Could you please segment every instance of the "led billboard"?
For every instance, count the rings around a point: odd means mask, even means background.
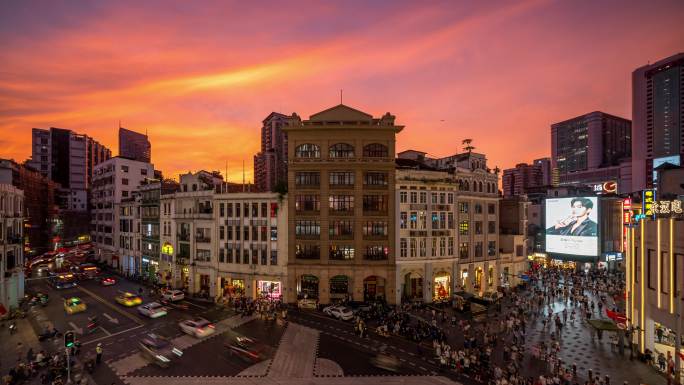
[[[568,197],[566,198],[550,198],[545,200],[546,252],[559,254],[592,257],[599,257],[599,238],[598,201],[597,197]]]

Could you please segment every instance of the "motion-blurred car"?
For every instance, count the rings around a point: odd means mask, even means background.
[[[263,359],[263,349],[256,341],[248,337],[242,336],[237,336],[225,344],[226,348],[231,356],[237,356],[243,360],[252,363],[257,363]]]
[[[168,314],[168,309],[160,304],[156,302],[152,302],[144,305],[138,306],[137,310],[141,314],[146,316],[150,318],[158,318],[164,316]]]
[[[78,297],[72,297],[64,300],[64,308],[67,314],[73,314],[85,311],[87,308],[86,304]]]
[[[325,308],[324,307],[323,312],[327,315],[345,321],[353,319],[354,315],[351,309],[343,306],[329,306]]]
[[[171,344],[168,338],[155,334],[147,334],[139,343],[139,348],[143,356],[150,360],[155,364],[161,367],[167,367],[173,362],[178,360],[183,354],[181,350]]]
[[[205,319],[201,318],[197,318],[192,320],[185,320],[179,323],[179,326],[183,332],[199,338],[207,337],[215,332],[215,326],[209,321]]]
[[[100,283],[104,286],[110,286],[116,284],[116,279],[112,277],[105,277],[101,279]]]
[[[129,307],[136,306],[142,304],[142,299],[138,296],[129,292],[122,292],[115,297],[115,301],[120,304]]]
[[[176,289],[172,290],[169,290],[165,291],[162,295],[162,297],[166,300],[174,302],[175,301],[179,301],[184,299],[184,292],[180,290],[174,290]]]
[[[318,303],[319,302],[315,299],[307,298],[309,299],[302,298],[304,299],[299,299],[297,303],[298,309],[308,309],[313,310],[317,309]]]

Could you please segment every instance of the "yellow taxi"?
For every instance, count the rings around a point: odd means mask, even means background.
[[[67,314],[73,314],[85,311],[87,308],[86,304],[78,297],[72,297],[64,300],[64,308]]]
[[[142,299],[138,296],[129,292],[121,292],[120,294],[115,297],[115,301],[122,305],[129,307],[136,306],[142,304]]]

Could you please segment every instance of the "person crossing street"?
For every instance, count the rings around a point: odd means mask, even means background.
[[[96,347],[96,364],[98,364],[99,365],[101,361],[103,352],[102,344],[100,343],[98,343]]]

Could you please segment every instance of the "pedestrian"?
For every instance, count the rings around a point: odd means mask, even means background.
[[[96,347],[96,364],[100,364],[103,352],[102,344],[100,343],[98,343]]]

